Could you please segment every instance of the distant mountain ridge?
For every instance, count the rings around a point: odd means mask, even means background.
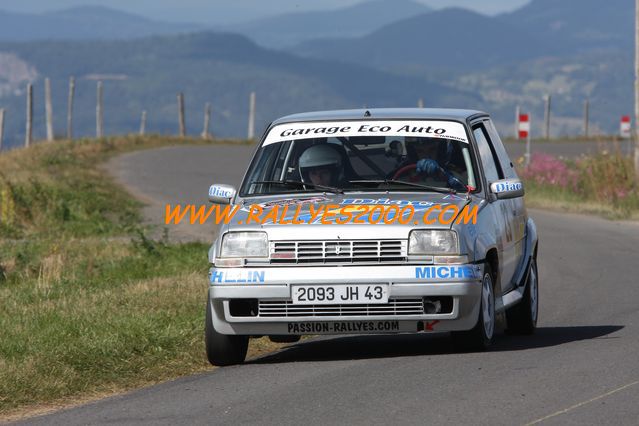
[[[334,10],[326,10],[311,12],[288,13],[269,18],[265,18],[238,25],[222,28],[228,31],[241,33],[248,36],[263,46],[274,47],[284,47],[291,46],[310,39],[330,37],[355,37],[364,35],[395,21],[432,11],[430,7],[412,0],[368,0],[354,5]]]
[[[140,16],[101,6],[80,6],[57,11],[34,14],[11,12],[0,9],[0,41],[119,39],[137,38],[146,36],[211,30],[240,33],[248,36],[261,45],[271,47],[291,46],[308,39],[330,36],[349,37],[363,35],[394,21],[430,11],[430,7],[412,0],[365,0],[360,3],[339,9],[291,13],[255,20],[247,23],[213,27],[212,25],[171,23],[151,20]]]
[[[50,77],[52,84],[55,130],[64,129],[68,77],[76,76],[75,135],[92,135],[95,131],[95,75],[118,75],[117,79],[104,81],[104,118],[106,135],[136,132],[142,110],[148,111],[147,132],[177,133],[176,93],[184,92],[186,100],[187,130],[190,134],[200,134],[204,103],[211,102],[213,106],[212,131],[219,136],[241,137],[246,135],[249,92],[257,92],[257,130],[261,129],[270,121],[280,116],[300,111],[387,106],[415,106],[419,97],[427,96],[439,105],[479,107],[479,100],[476,96],[418,78],[397,76],[362,66],[325,60],[299,58],[290,54],[261,48],[243,35],[208,32],[169,36],[160,36],[124,41],[60,41],[17,43],[0,43],[0,52],[12,52],[31,69],[37,70],[37,78],[33,81],[35,90],[35,137],[42,137],[44,129],[43,77]],[[6,140],[21,141],[24,136],[24,93],[0,98],[0,103],[7,111],[5,118]]]
[[[158,36],[126,41],[0,43],[0,107],[7,107],[7,133],[24,133],[24,125],[8,117],[23,118],[24,104],[23,90],[27,81],[35,81],[37,103],[44,75],[52,78],[58,111],[63,110],[68,75],[78,76],[78,134],[91,134],[94,128],[95,75],[117,75],[119,80],[106,81],[107,133],[135,131],[141,109],[149,109],[148,131],[175,132],[175,92],[184,91],[187,97],[188,129],[199,128],[203,102],[214,102],[214,133],[226,136],[242,136],[246,130],[247,95],[254,89],[258,94],[258,118],[263,123],[276,116],[307,110],[383,106],[414,106],[419,97],[429,106],[447,106],[484,109],[492,113],[500,127],[509,131],[516,104],[534,115],[533,127],[539,126],[543,112],[543,96],[553,94],[553,132],[577,134],[582,126],[583,100],[591,99],[591,126],[610,132],[617,129],[620,115],[632,112],[634,2],[630,0],[535,0],[513,12],[491,17],[457,8],[432,11],[381,23],[391,15],[377,12],[378,21],[363,20],[367,12],[392,8],[414,11],[415,2],[385,0],[357,5],[317,15],[296,14],[272,19],[284,19],[273,36],[294,35],[306,25],[314,31],[325,30],[329,21],[337,25],[340,16],[349,18],[329,32],[332,37],[307,40],[289,49],[290,53],[263,48],[241,35],[210,33]],[[91,23],[93,8],[74,10],[75,17]],[[362,32],[369,25],[378,26],[365,34],[339,38],[340,31]],[[98,17],[106,22],[114,22],[108,10]],[[37,110],[38,129],[43,130],[41,108]],[[263,46],[269,34],[261,33],[259,43]],[[105,24],[95,23],[94,35]],[[302,16],[295,25],[286,20]],[[118,93],[119,99],[109,99],[110,93]],[[132,27],[138,18],[132,16]]]
[[[633,47],[634,21],[634,0],[616,0],[612,3],[599,0],[533,0],[523,7],[512,12],[491,17],[459,8],[448,8],[395,21],[363,36],[320,38],[301,43],[289,50],[303,56],[338,59],[389,69],[389,64],[396,69],[425,67],[438,69],[457,68],[466,71],[499,63],[503,65],[529,59],[576,53],[590,50],[607,49],[625,50]]]
[[[634,21],[634,0],[616,0],[612,1],[590,0],[532,0],[530,3],[510,13],[502,14],[497,17],[501,21],[516,25],[521,29],[533,34],[537,34],[549,42],[555,42],[559,41],[564,49],[601,48],[617,48],[624,49],[633,47]]]
[[[533,57],[543,53],[537,46],[539,41],[526,32],[521,31],[505,22],[464,9],[456,8],[449,8],[404,19],[385,26],[367,35],[358,38],[322,39],[306,42],[291,50],[299,55],[343,60],[386,69],[409,67],[434,67],[439,69],[485,67],[498,62],[517,60]]]
[[[39,14],[16,13],[0,10],[0,41],[66,40],[115,39],[123,39],[143,37],[151,35],[170,34],[200,30],[204,27],[200,25],[169,23],[154,21],[135,15],[100,6],[81,6],[67,9]]]
[[[450,87],[470,91],[482,97],[482,104],[498,117],[511,117],[515,106],[520,105],[538,117],[543,117],[543,99],[546,94],[553,95],[553,133],[558,134],[577,134],[581,131],[584,99],[590,98],[591,124],[609,132],[616,130],[620,116],[634,110],[632,105],[634,38],[634,0],[618,0],[606,2],[598,0],[534,0],[514,12],[491,17],[457,8],[444,9],[394,22],[364,36],[353,38],[318,39],[304,42],[289,50],[305,57],[323,58],[358,63],[399,75],[422,76]],[[532,125],[537,127],[542,120],[536,120]]]

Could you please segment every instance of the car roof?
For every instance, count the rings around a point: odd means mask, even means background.
[[[352,120],[407,119],[420,119],[465,121],[478,116],[489,116],[484,112],[476,110],[458,109],[434,108],[374,108],[364,109],[336,110],[308,112],[289,115],[280,118],[274,121],[272,125],[294,122],[313,121]]]

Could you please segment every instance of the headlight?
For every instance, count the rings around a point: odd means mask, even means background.
[[[268,257],[268,241],[266,233],[262,232],[231,232],[224,235],[222,242],[221,252],[220,257],[228,258],[263,257]]]
[[[409,238],[409,254],[414,255],[430,255],[453,254],[458,254],[458,241],[456,232],[448,230],[417,230],[411,232]]]

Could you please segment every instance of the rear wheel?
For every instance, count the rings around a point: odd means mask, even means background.
[[[507,331],[519,334],[533,334],[536,328],[538,313],[538,272],[536,259],[533,258],[531,265],[529,274],[522,300],[515,306],[507,310]]]
[[[228,335],[220,334],[214,329],[212,319],[212,310],[210,301],[207,297],[205,333],[205,344],[208,361],[215,366],[227,366],[242,363],[245,359],[248,347],[249,336]]]
[[[457,350],[468,351],[479,351],[487,349],[493,342],[496,321],[495,308],[494,281],[490,264],[485,264],[484,273],[482,280],[481,298],[479,315],[475,325],[470,331],[452,332],[453,344]]]

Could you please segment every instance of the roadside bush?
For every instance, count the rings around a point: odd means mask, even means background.
[[[540,186],[550,186],[565,190],[576,190],[578,182],[578,173],[576,170],[569,168],[565,162],[551,155],[543,153],[534,153],[531,157],[531,162],[529,166],[524,168],[520,173],[521,178]]]
[[[618,153],[610,155],[606,151],[591,157],[585,157],[576,162],[576,167],[579,173],[580,190],[584,195],[588,195],[602,202],[610,202],[616,205],[623,204],[624,200],[636,196],[636,188],[634,170],[632,162],[630,158],[625,158]]]
[[[524,181],[528,191],[558,200],[592,202],[597,203],[615,212],[616,216],[627,217],[639,211],[639,190],[636,183],[633,163],[631,157],[625,157],[618,151],[611,153],[604,150],[594,155],[581,157],[575,160],[564,160],[545,153],[536,153],[532,155],[530,166],[519,168],[519,175]]]

